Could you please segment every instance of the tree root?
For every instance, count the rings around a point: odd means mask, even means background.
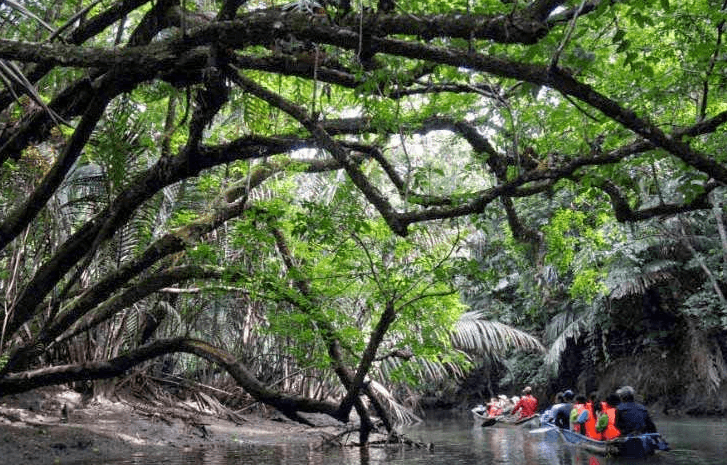
[[[349,439],[361,431],[359,427],[353,428],[349,428],[335,435],[324,438],[324,440],[321,444],[321,448],[344,447],[358,447],[365,445],[380,447],[395,446],[399,446],[411,448],[431,450],[434,448],[434,444],[414,440],[403,434],[393,431],[387,435],[374,431],[373,434],[374,438],[365,444]]]

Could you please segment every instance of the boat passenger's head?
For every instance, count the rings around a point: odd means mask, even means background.
[[[616,393],[620,396],[621,401],[626,402],[633,402],[634,400],[635,391],[634,391],[633,387],[629,386],[624,386],[619,389],[618,389]]]
[[[606,401],[610,406],[615,407],[620,403],[620,397],[616,393],[612,393],[607,396]]]

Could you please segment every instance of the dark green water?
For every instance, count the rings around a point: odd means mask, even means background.
[[[410,465],[416,464],[439,465],[494,464],[575,465],[653,464],[668,465],[727,465],[727,419],[696,419],[674,420],[662,418],[657,419],[657,427],[673,449],[642,460],[600,457],[562,444],[545,441],[543,435],[531,434],[527,430],[515,429],[473,427],[469,417],[446,417],[426,420],[423,424],[404,429],[408,437],[435,444],[432,450],[390,448],[346,449],[335,448],[322,450],[312,445],[288,445],[273,447],[249,446],[221,449],[203,449],[162,456],[136,456],[124,461],[105,463],[146,465],[155,464],[184,464],[217,465],[240,464],[271,465],[371,465],[389,464]]]

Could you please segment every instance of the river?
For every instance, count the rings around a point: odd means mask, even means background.
[[[640,460],[602,457],[558,443],[548,442],[540,434],[532,434],[526,429],[487,427],[474,427],[469,417],[445,414],[437,416],[430,415],[426,422],[404,429],[408,437],[434,444],[432,450],[370,447],[365,449],[353,448],[336,448],[320,449],[314,445],[246,446],[185,451],[165,456],[137,455],[126,460],[106,463],[145,465],[165,463],[178,465],[185,464],[208,465],[246,464],[265,465],[375,465],[392,464],[399,465],[466,465],[470,464],[597,465],[651,464],[670,465],[727,465],[727,419],[674,419],[657,418],[656,422],[659,430],[671,446],[671,451],[658,453],[654,456]]]

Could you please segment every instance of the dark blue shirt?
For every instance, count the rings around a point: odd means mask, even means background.
[[[570,413],[572,409],[572,404],[568,403],[560,403],[562,404],[557,404],[552,407],[552,414],[554,419],[554,423],[559,427],[563,429],[570,429]]]
[[[615,424],[623,436],[634,433],[656,432],[656,429],[652,421],[646,408],[642,405],[636,402],[627,402],[619,404],[616,408],[616,415]]]

